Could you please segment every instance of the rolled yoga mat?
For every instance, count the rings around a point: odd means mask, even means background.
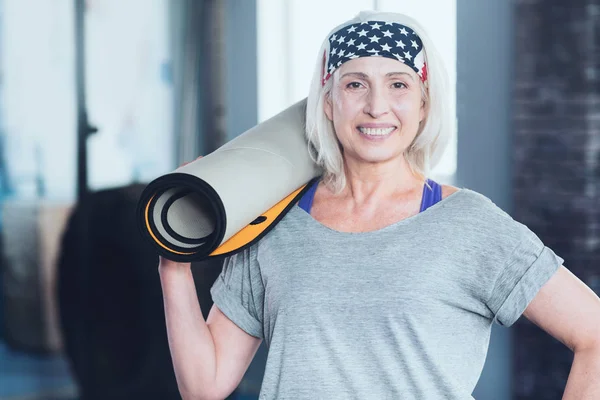
[[[161,255],[173,261],[186,262],[205,260],[210,257],[222,257],[234,254],[255,243],[279,222],[321,173],[320,169],[310,158],[305,133],[306,98],[280,113],[245,132],[211,153],[158,178],[149,183],[140,197],[137,212],[137,217],[142,233],[155,247]]]

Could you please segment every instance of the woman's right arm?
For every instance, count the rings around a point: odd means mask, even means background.
[[[199,304],[190,264],[174,262],[161,257],[159,269],[164,301],[165,314],[169,345],[178,386],[183,399],[223,399],[230,395],[240,382],[261,343],[261,339],[251,336],[228,319],[216,306],[212,307],[205,322]]]

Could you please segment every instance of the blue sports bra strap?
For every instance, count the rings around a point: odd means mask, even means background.
[[[301,198],[299,201],[298,206],[308,213],[310,214],[310,210],[311,210],[316,190],[318,186],[320,180],[316,180],[314,183]]]
[[[430,179],[427,179],[427,183],[424,187],[422,199],[420,212],[424,211],[438,202],[442,200],[442,196],[441,187],[438,183]],[[430,186],[428,188],[427,184]]]
[[[435,182],[433,182],[434,186],[433,185],[434,191],[434,204],[442,200],[442,186],[439,184]]]

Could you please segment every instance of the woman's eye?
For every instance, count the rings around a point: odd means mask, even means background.
[[[401,82],[395,82],[393,85],[394,88],[400,89],[408,87],[403,83]]]
[[[358,82],[351,82],[345,87],[353,89],[357,89],[361,87],[362,85]]]

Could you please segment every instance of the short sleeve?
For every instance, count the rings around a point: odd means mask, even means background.
[[[541,288],[554,274],[565,261],[549,248],[529,229],[516,221],[512,221],[517,240],[516,245],[496,277],[490,297],[488,301],[488,306],[494,315],[494,322],[506,327],[513,325],[520,317]]]
[[[257,259],[255,246],[251,246],[240,252],[225,258],[222,271],[211,288],[211,293],[214,304],[233,322],[248,334],[260,338],[264,338],[263,325],[264,288]]]

